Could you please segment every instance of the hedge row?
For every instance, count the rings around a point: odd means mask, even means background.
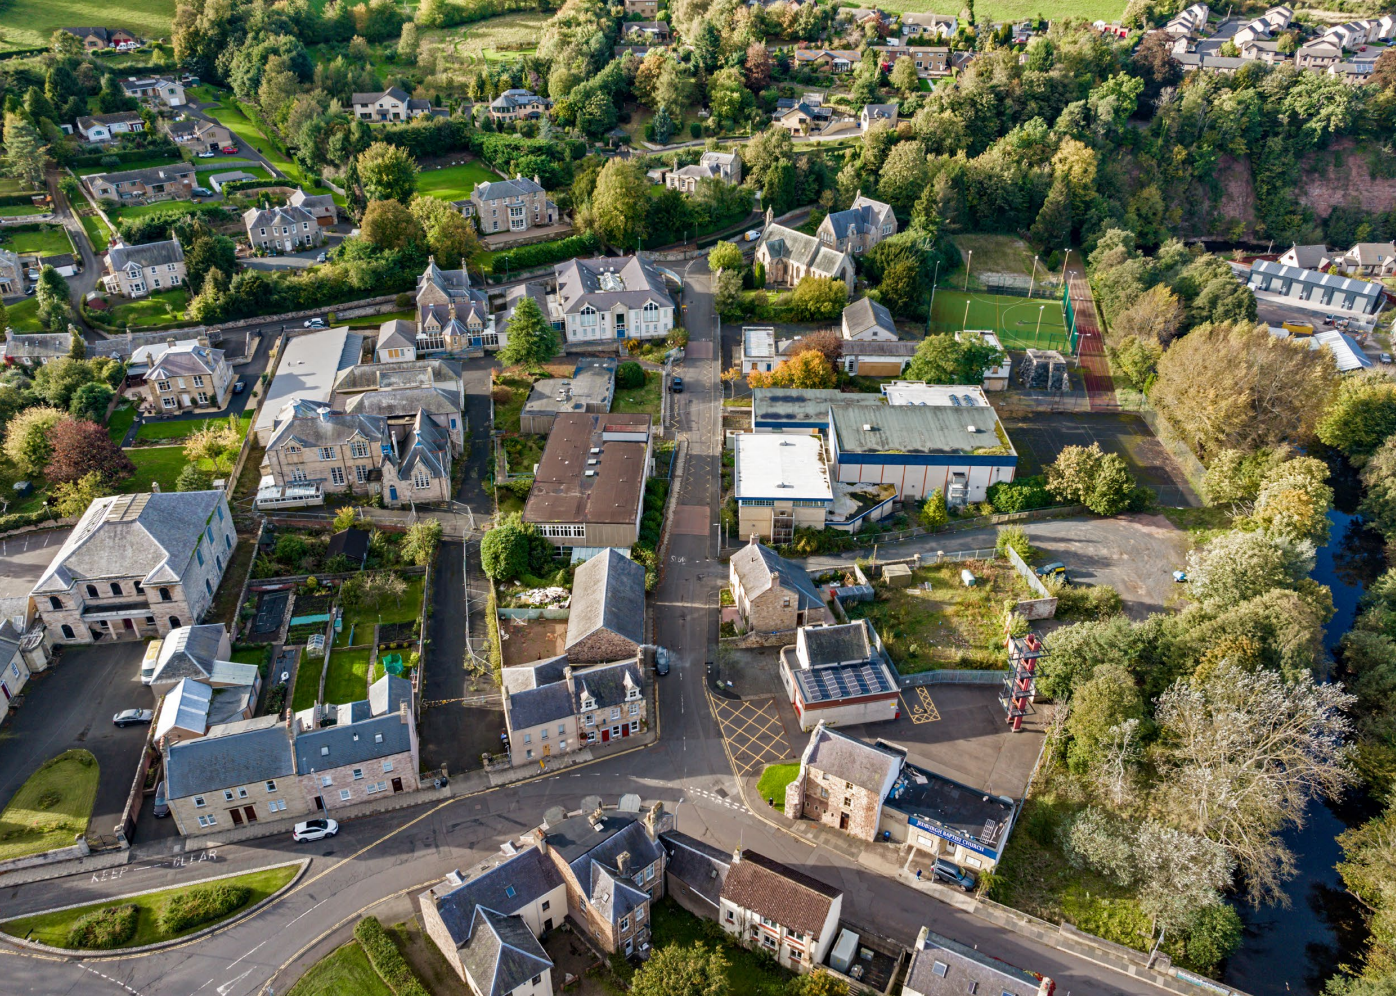
[[[192,888],[171,897],[165,902],[160,915],[160,922],[163,929],[171,934],[179,933],[228,916],[246,904],[252,896],[252,891],[249,887],[216,882],[212,885]]]
[[[28,194],[0,195],[0,207],[28,205],[32,204],[33,195]],[[41,210],[50,210],[46,208]]]
[[[74,922],[70,928],[67,939],[70,947],[84,949],[110,949],[124,946],[136,933],[139,910],[135,904],[125,904],[104,908],[83,916]]]
[[[431,996],[412,971],[395,944],[376,917],[368,916],[359,921],[354,930],[354,935],[364,950],[373,968],[396,996]]]
[[[295,182],[286,178],[274,178],[269,180],[257,179],[232,181],[222,185],[221,192],[225,195],[238,191],[268,188],[286,188],[294,190],[298,186]]]
[[[159,156],[168,156],[175,159],[181,158],[181,149],[172,142],[154,144],[141,149],[120,151],[112,151],[75,155],[70,158],[69,165],[78,167],[103,165],[102,159],[115,157],[122,163],[135,162]]]
[[[600,248],[600,239],[594,233],[584,233],[555,241],[538,243],[500,252],[494,255],[490,265],[495,274],[517,271],[556,263],[597,252]]]
[[[19,512],[0,515],[0,533],[28,526],[35,525],[53,518],[53,513],[45,509],[40,509],[30,512]]]

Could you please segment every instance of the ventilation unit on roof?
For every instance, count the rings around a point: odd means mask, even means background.
[[[873,426],[865,422],[862,427],[862,431],[867,432],[873,431]]]
[[[976,433],[980,431],[975,425],[971,424],[966,426],[966,430],[970,433]]]
[[[600,454],[602,450],[598,447],[594,447],[590,449],[590,454]]]
[[[583,476],[590,477],[595,477],[597,472],[594,470],[586,470]]]
[[[595,466],[599,464],[599,459],[591,458],[587,460],[588,466]]]

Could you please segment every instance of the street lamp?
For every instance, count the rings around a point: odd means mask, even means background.
[[[968,311],[970,306],[970,302],[968,299],[966,302],[964,318],[962,322],[962,330],[967,330],[967,323]]]
[[[937,259],[932,283],[930,289],[930,298],[928,306],[928,311],[926,329],[926,335],[930,334],[935,292],[938,279],[939,259]]]
[[[965,290],[967,293],[971,266],[972,266],[972,260],[973,250],[968,250],[968,257],[966,267]]]
[[[1035,285],[1035,274],[1039,258],[1036,253],[1034,256],[1034,264],[1030,284],[1029,299],[1033,298],[1033,292]]]
[[[1045,309],[1045,305],[1039,305],[1039,313],[1035,335],[1035,345],[1040,341],[1040,327],[1043,315]]]

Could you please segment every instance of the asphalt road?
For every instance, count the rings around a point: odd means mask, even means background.
[[[740,843],[797,866],[845,891],[844,916],[909,944],[923,925],[1057,980],[1058,992],[1078,994],[1155,993],[1150,985],[1007,933],[859,864],[840,850],[813,846],[765,823],[745,810],[703,688],[707,650],[716,637],[715,591],[725,574],[715,558],[720,394],[714,321],[705,261],[688,266],[682,300],[691,345],[681,370],[687,389],[675,411],[679,433],[689,441],[676,506],[676,527],[652,609],[659,641],[677,651],[677,662],[659,687],[660,742],[648,747],[503,789],[347,823],[334,840],[301,846],[281,837],[219,850],[213,862],[173,861],[169,842],[138,852],[124,876],[71,878],[0,890],[0,901],[7,910],[33,910],[132,891],[186,883],[215,874],[311,856],[309,871],[294,890],[256,915],[196,942],[143,955],[79,961],[43,958],[0,944],[0,977],[5,993],[241,996],[286,990],[307,967],[346,938],[361,911],[401,917],[409,910],[406,900],[453,869],[470,867],[537,823],[548,806],[574,808],[591,793],[612,803],[629,791],[676,811],[679,829],[728,849]]]

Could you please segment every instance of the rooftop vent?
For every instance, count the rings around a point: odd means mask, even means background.
[[[596,477],[596,470],[586,470],[584,476],[589,477]]]
[[[873,431],[873,425],[865,422],[862,426],[862,431],[867,432]]]
[[[966,426],[966,430],[970,433],[976,433],[980,431],[975,425],[971,424]]]
[[[602,450],[598,447],[592,447],[589,452],[592,454],[600,454]]]

